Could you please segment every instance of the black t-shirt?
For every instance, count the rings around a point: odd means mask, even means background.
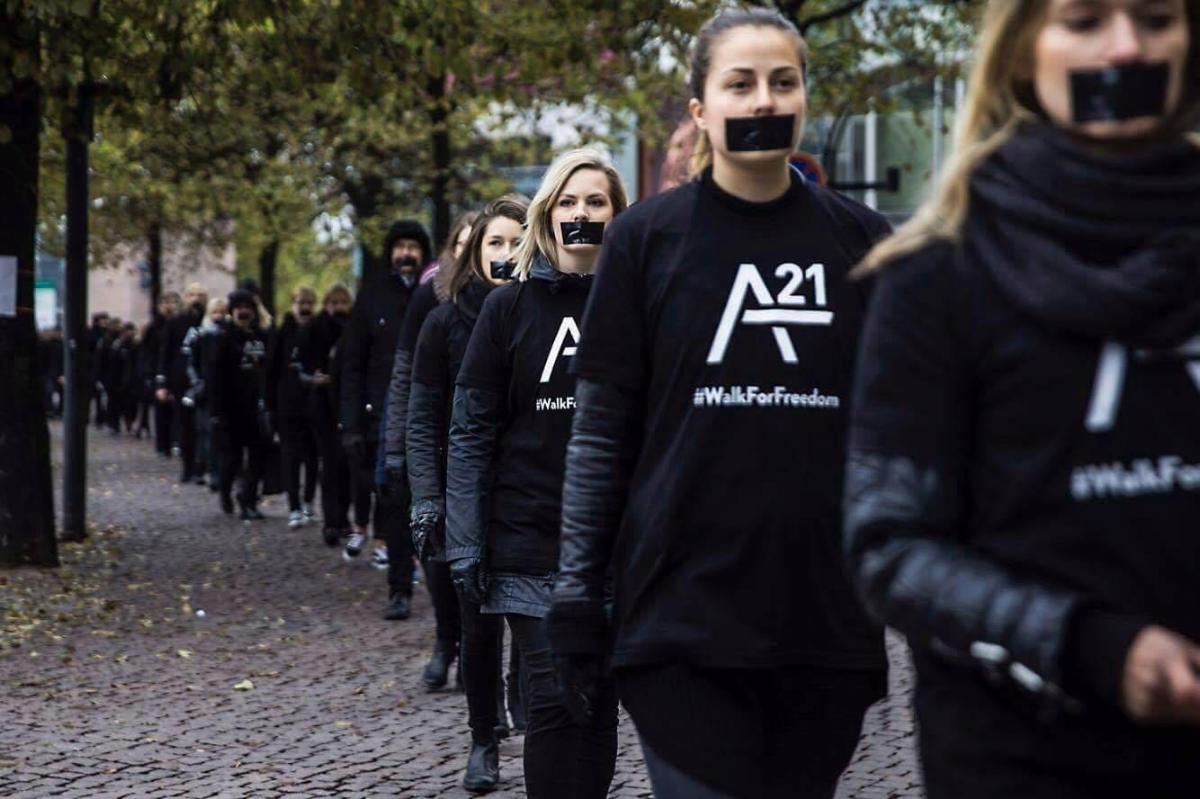
[[[939,244],[884,267],[864,340],[854,411],[852,447],[855,451],[906,458],[953,481],[947,491],[959,509],[953,528],[930,525],[925,534],[954,540],[1023,578],[1083,595],[1096,606],[1145,618],[1200,641],[1200,361],[1196,350],[1148,351],[1057,332],[1018,311],[981,266],[969,262],[950,244]]]
[[[881,629],[869,619],[851,587],[840,551],[841,496],[847,411],[856,346],[866,302],[866,285],[848,279],[848,272],[888,226],[867,208],[795,177],[787,194],[771,203],[749,204],[719,190],[708,176],[637,205],[610,225],[574,371],[579,377],[634,389],[644,397],[644,431],[614,556],[616,595],[614,664],[619,666],[676,659],[716,667],[767,667],[790,664],[872,669],[885,667]]]
[[[543,576],[556,572],[565,456],[575,404],[575,381],[567,368],[579,342],[579,328],[592,278],[560,275],[551,280],[534,277],[525,282],[505,285],[492,291],[484,303],[457,379],[457,385],[497,392],[505,398],[505,418],[498,435],[487,534],[487,554],[490,567],[494,572]]]

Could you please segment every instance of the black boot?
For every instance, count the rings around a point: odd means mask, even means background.
[[[339,545],[341,538],[341,531],[338,527],[325,526],[322,533],[322,538],[326,546],[335,547]]]
[[[450,665],[457,658],[457,642],[440,641],[436,642],[434,651],[423,672],[423,683],[430,690],[436,690],[445,687],[448,681],[448,674]]]
[[[382,617],[386,620],[404,620],[408,618],[410,614],[410,601],[408,597],[400,593],[392,594],[389,604],[385,609]]]
[[[494,729],[494,733],[497,740],[502,740],[508,738],[512,732],[508,721],[508,717],[505,705],[505,694],[502,683],[500,689],[497,693],[497,723]]]
[[[232,497],[228,493],[222,492],[220,495],[220,504],[222,511],[226,514],[233,514],[234,508]]]
[[[484,793],[496,790],[499,781],[498,750],[498,745],[494,741],[487,744],[473,744],[469,757],[467,768],[463,781],[463,786],[466,790],[476,793]]]

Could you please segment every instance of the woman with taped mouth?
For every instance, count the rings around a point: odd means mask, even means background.
[[[690,112],[702,134],[694,158],[695,180],[638,204],[611,226],[574,363],[578,408],[567,456],[560,563],[548,625],[568,692],[589,698],[609,652],[618,694],[638,727],[656,797],[830,797],[856,746],[865,709],[887,691],[883,633],[855,597],[839,552],[845,411],[866,293],[848,274],[888,227],[877,213],[806,181],[787,162],[803,131],[807,48],[794,26],[772,10],[722,12],[700,31],[692,59]],[[611,624],[605,602],[607,575],[612,574],[615,598]]]
[[[532,799],[605,797],[615,769],[617,710],[612,687],[605,682],[589,708],[570,703],[559,689],[543,622],[557,565],[565,452],[575,403],[575,381],[567,369],[579,343],[579,325],[593,280],[606,225],[628,205],[621,178],[606,157],[589,148],[567,152],[553,162],[528,210],[527,230],[515,255],[515,281],[492,291],[483,305],[458,376],[450,428],[447,479],[447,557],[464,605],[479,605],[484,615],[505,615],[522,657],[527,719],[524,754],[526,789]],[[475,739],[465,786],[477,790],[494,788],[499,777],[495,742]]]
[[[938,797],[1194,797],[1200,794],[1200,257],[1200,144],[1193,134],[1200,112],[1200,3],[1196,0],[1007,0],[989,3],[958,136],[957,156],[942,186],[915,218],[867,258],[876,286],[859,361],[846,489],[846,540],[851,568],[872,610],[909,637],[918,671],[916,703],[927,793]]]
[[[445,480],[447,441],[454,386],[484,300],[503,280],[493,279],[488,266],[493,262],[507,262],[520,240],[529,202],[523,197],[511,196],[492,201],[477,218],[457,258],[443,265],[434,279],[448,300],[430,312],[421,328],[412,361],[405,454],[412,499],[411,525],[415,550],[430,575],[444,571],[449,593],[436,608],[439,615],[452,611],[456,618],[437,625],[454,633],[453,639],[439,639],[435,654],[448,664],[459,651],[460,628],[462,641],[461,661],[473,743],[477,746],[494,746],[497,728],[504,726],[504,702],[499,689],[503,618],[495,615],[481,616],[478,603],[459,602],[446,565],[445,518]],[[490,775],[476,773],[483,762],[476,757],[466,778],[467,787],[480,787]]]

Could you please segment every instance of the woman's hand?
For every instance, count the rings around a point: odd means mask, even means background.
[[[1140,630],[1126,657],[1121,689],[1122,704],[1129,716],[1139,724],[1184,724],[1200,726],[1200,647],[1183,637],[1160,626],[1152,625]]]

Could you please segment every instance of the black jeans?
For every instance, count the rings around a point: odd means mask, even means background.
[[[195,459],[196,451],[196,426],[195,409],[183,404],[180,399],[175,399],[173,413],[174,421],[177,426],[177,439],[179,443],[182,463],[182,479],[186,481],[193,477],[197,474]]]
[[[174,406],[173,402],[161,402],[154,400],[154,424],[155,448],[159,455],[170,456],[172,447],[172,421]]]
[[[223,453],[220,490],[223,495],[229,495],[235,480],[239,480],[238,503],[245,508],[256,508],[258,501],[258,489],[264,472],[267,446],[259,440],[246,438],[240,439],[223,434],[216,437],[221,439],[221,448]]]
[[[341,530],[349,527],[348,512],[351,488],[351,475],[337,428],[337,424],[332,412],[322,405],[317,407],[314,397],[314,408],[310,414],[311,424],[320,461],[320,481],[323,525]]]
[[[601,799],[606,797],[615,771],[618,714],[616,693],[610,680],[603,679],[593,719],[586,725],[577,725],[564,704],[543,619],[509,613],[507,619],[521,654],[524,677],[527,723],[524,745],[524,769],[528,796],[532,799]]]
[[[304,469],[303,504],[311,504],[315,496],[318,480],[318,458],[316,444],[312,433],[303,419],[281,419],[280,424],[281,462],[290,511],[301,510],[301,469]]]
[[[383,540],[387,544],[389,564],[388,573],[389,596],[400,594],[411,597],[414,572],[414,554],[409,521],[410,497],[407,492],[399,496],[392,496],[380,491],[374,483],[374,469],[355,468],[351,465],[357,477],[364,482],[369,476],[370,482],[360,487],[369,491],[374,490],[375,498],[374,535]],[[376,461],[378,440],[367,440],[367,463],[373,465]]]
[[[886,675],[882,672],[851,671],[798,666],[772,669],[730,669],[700,668],[682,664],[662,664],[615,671],[619,696],[638,727],[655,796],[664,799],[732,799],[736,797],[788,797],[792,799],[830,799],[856,747],[866,709],[886,693]]]
[[[498,708],[501,680],[499,667],[501,652],[503,617],[496,615],[484,615],[480,613],[480,606],[469,601],[459,594],[458,601],[461,613],[462,640],[460,654],[464,686],[468,707],[468,721],[474,744],[484,745],[495,741],[495,729],[499,721]]]
[[[457,650],[462,634],[461,611],[458,596],[452,581],[448,564],[444,561],[435,561],[426,559],[422,564],[428,590],[434,609],[437,641],[452,647],[452,651]]]

